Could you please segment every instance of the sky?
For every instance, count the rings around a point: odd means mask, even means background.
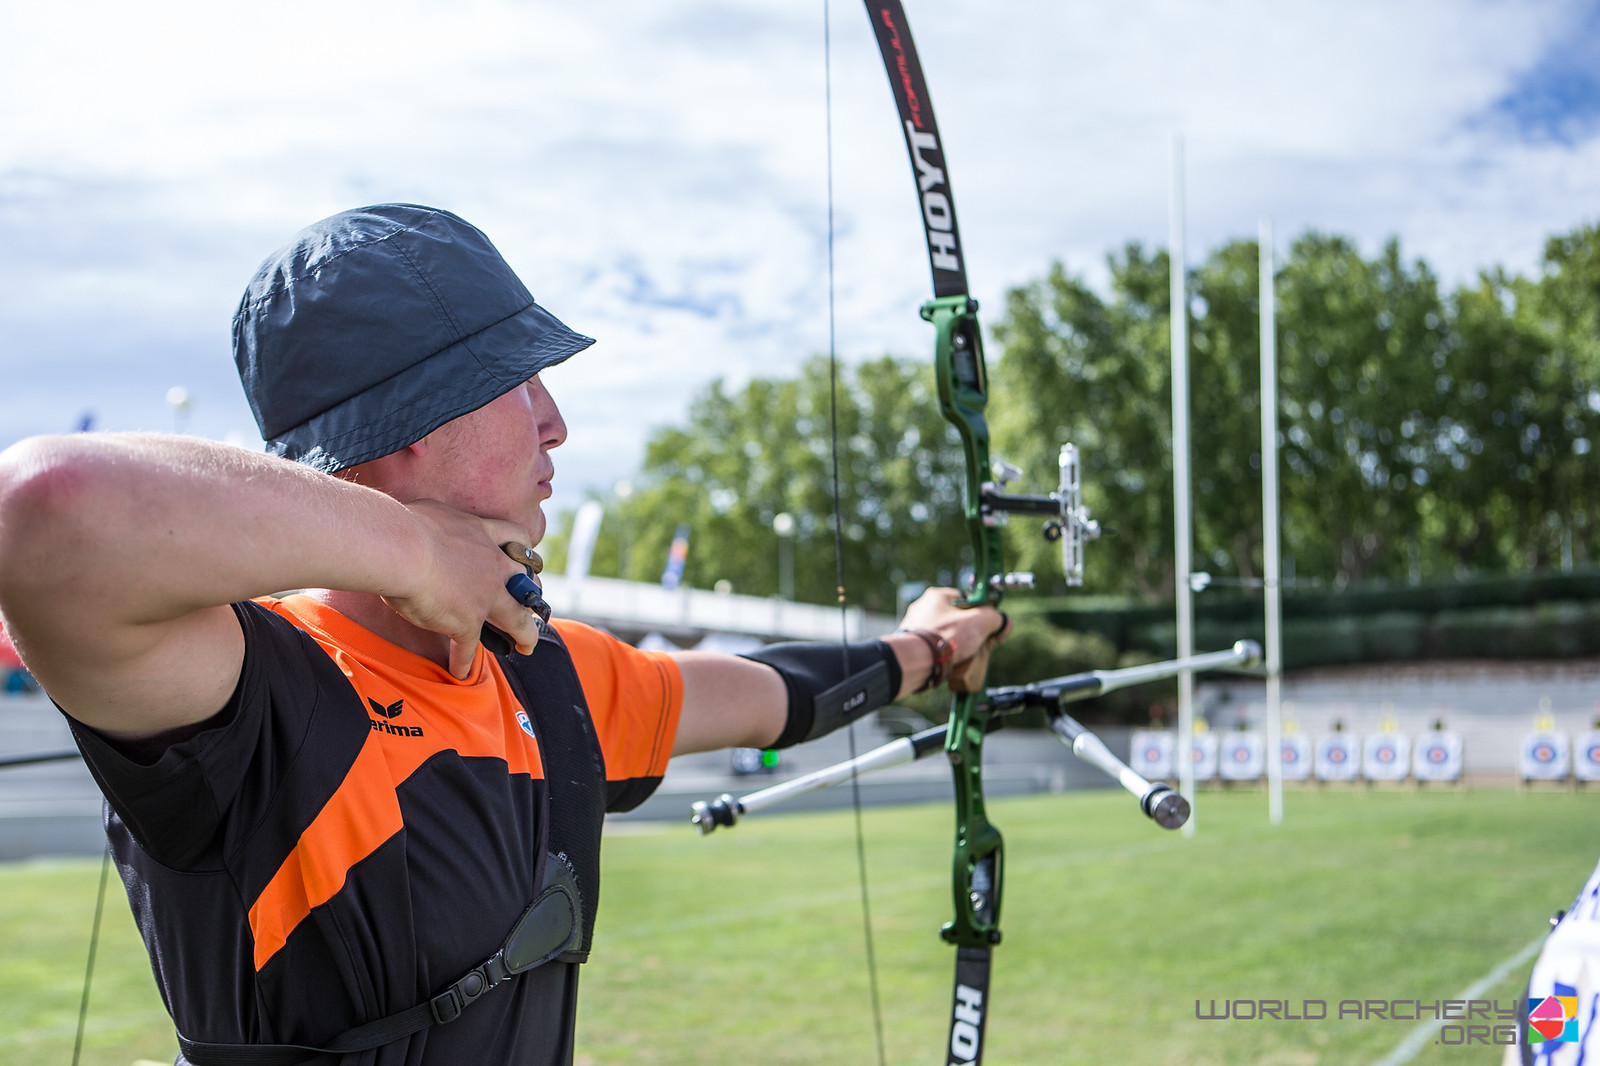
[[[651,427],[682,422],[690,399],[713,380],[785,375],[829,345],[827,124],[823,5],[817,0],[553,3],[545,0],[280,0],[272,5],[65,2],[0,5],[0,441],[76,429],[183,431],[260,447],[230,356],[229,318],[259,261],[310,222],[346,208],[395,200],[449,208],[485,230],[542,304],[599,344],[544,376],[571,428],[557,459],[556,511],[635,472]],[[1278,247],[1309,229],[1350,235],[1370,253],[1392,236],[1455,285],[1494,265],[1533,272],[1546,237],[1600,219],[1600,1],[1262,0],[966,3],[905,0],[944,141],[973,290],[996,322],[1006,290],[1042,276],[1053,260],[1103,286],[1106,254],[1129,240],[1166,246],[1170,142],[1184,137],[1189,261],[1273,218]],[[932,333],[915,312],[930,286],[911,174],[891,97],[863,7],[832,0],[831,43],[836,338],[840,359],[930,355]],[[166,403],[174,385],[192,397],[186,412]]]

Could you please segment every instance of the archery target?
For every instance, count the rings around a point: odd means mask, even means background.
[[[1442,731],[1433,731],[1418,740],[1413,750],[1412,769],[1413,776],[1420,781],[1454,781],[1460,778],[1462,771],[1462,740],[1459,734]]]
[[[1353,781],[1358,777],[1361,764],[1361,753],[1358,740],[1354,735],[1346,733],[1331,733],[1320,737],[1316,745],[1314,764],[1314,769],[1317,779],[1324,781]]]
[[[1368,781],[1403,781],[1410,773],[1410,744],[1408,735],[1384,732],[1366,736],[1363,748],[1362,771]]]
[[[1265,743],[1262,735],[1254,732],[1231,732],[1223,736],[1219,743],[1219,755],[1220,773],[1223,779],[1237,781],[1251,781],[1260,779],[1265,771]]]
[[[1520,750],[1520,763],[1521,777],[1525,780],[1561,780],[1568,776],[1570,761],[1569,737],[1563,733],[1542,731],[1526,735],[1523,739]]]
[[[1219,747],[1217,734],[1208,732],[1193,735],[1192,740],[1192,758],[1194,779],[1198,781],[1212,780],[1218,775]]]
[[[1134,771],[1148,780],[1169,779],[1174,777],[1173,751],[1175,744],[1175,735],[1169,731],[1134,730],[1130,738],[1130,766]]]
[[[1281,737],[1281,773],[1284,780],[1302,781],[1309,778],[1312,770],[1312,755],[1310,737],[1298,733]]]
[[[1600,780],[1600,731],[1593,731],[1581,735],[1577,738],[1574,765],[1575,776],[1580,780],[1589,781]]]

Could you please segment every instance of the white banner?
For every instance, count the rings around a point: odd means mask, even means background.
[[[1308,735],[1300,733],[1281,736],[1281,772],[1284,780],[1303,781],[1310,777],[1312,769],[1312,745]]]
[[[1134,771],[1148,780],[1172,779],[1175,775],[1173,759],[1175,736],[1171,731],[1135,730],[1131,732],[1129,764]]]
[[[1535,1051],[1531,1060],[1541,1066],[1576,1066],[1584,1062],[1594,1063],[1600,1051],[1600,1037],[1596,1036],[1597,998],[1600,988],[1595,980],[1595,960],[1600,957],[1600,867],[1597,868],[1572,905],[1545,940],[1528,981],[1524,1011]]]
[[[1217,734],[1210,732],[1194,734],[1192,738],[1192,758],[1195,781],[1208,781],[1214,779],[1218,773],[1219,750]]]
[[[1569,737],[1564,733],[1543,731],[1525,735],[1520,748],[1520,773],[1523,780],[1562,780],[1568,776],[1570,765]]]
[[[1403,781],[1410,773],[1410,741],[1408,735],[1392,732],[1382,732],[1366,736],[1363,747],[1363,775],[1370,781]]]
[[[1576,742],[1574,758],[1574,774],[1579,780],[1590,781],[1600,780],[1600,731],[1593,731],[1579,735]]]
[[[568,543],[568,561],[566,573],[567,580],[572,587],[572,593],[576,595],[579,587],[589,574],[593,554],[603,515],[603,507],[597,500],[586,500],[577,510]]]
[[[1360,769],[1360,750],[1359,741],[1353,734],[1338,732],[1321,736],[1316,743],[1314,766],[1316,777],[1324,781],[1353,781],[1357,779]]]
[[[1413,776],[1420,781],[1456,781],[1461,777],[1463,761],[1461,736],[1453,732],[1430,731],[1419,738],[1413,750]]]
[[[1265,774],[1265,740],[1259,732],[1230,732],[1222,735],[1219,745],[1220,773],[1223,779],[1233,781],[1257,781]]]

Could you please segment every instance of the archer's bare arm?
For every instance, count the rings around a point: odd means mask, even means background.
[[[683,680],[683,705],[674,746],[674,755],[738,746],[767,748],[781,733],[787,720],[787,690],[777,671],[762,663],[733,656],[685,651],[674,656]],[[957,608],[958,591],[947,588],[930,588],[909,607],[903,622],[904,628],[935,631],[955,647],[952,672],[964,664],[979,677],[995,642],[1005,637],[999,613],[991,607]],[[932,669],[932,654],[926,642],[911,633],[897,632],[885,637],[901,668],[901,688],[897,698],[919,690]]]
[[[530,617],[502,592],[511,565],[496,545],[529,536],[513,523],[477,518],[425,501],[408,507],[381,493],[275,458],[189,437],[98,434],[26,440],[0,454],[0,613],[30,669],[56,701],[76,719],[113,735],[137,738],[206,719],[223,706],[237,683],[244,642],[230,603],[291,588],[333,588],[379,595],[412,624],[464,641],[468,656],[484,617],[529,646],[535,638]]]

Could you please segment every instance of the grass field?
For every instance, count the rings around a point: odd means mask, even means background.
[[[1476,793],[1289,793],[1284,826],[1268,827],[1263,794],[1203,794],[1198,834],[1188,839],[1156,830],[1122,793],[1084,793],[995,801],[990,815],[1007,837],[1006,940],[996,953],[986,1060],[994,1066],[1064,1063],[1317,1066],[1379,1062],[1406,1038],[1414,1022],[1337,1017],[1339,1000],[1453,999],[1540,936],[1552,911],[1570,901],[1600,855],[1600,795]],[[685,826],[630,826],[610,837],[595,960],[584,968],[579,1063],[718,1064],[875,1062],[849,813],[757,818],[701,841]],[[866,811],[868,856],[888,1058],[894,1064],[941,1063],[952,954],[936,935],[948,909],[948,810],[929,806]],[[98,863],[82,861],[0,867],[0,1062],[21,1066],[69,1061]],[[170,1061],[175,1048],[121,895],[114,883],[83,1061],[125,1066],[139,1057]],[[1320,1021],[1201,1021],[1195,1000],[1326,1000],[1330,1018]],[[1413,1062],[1496,1064],[1499,1048],[1434,1046],[1431,1036]],[[1481,995],[1508,1006],[1528,974],[1526,962]]]

